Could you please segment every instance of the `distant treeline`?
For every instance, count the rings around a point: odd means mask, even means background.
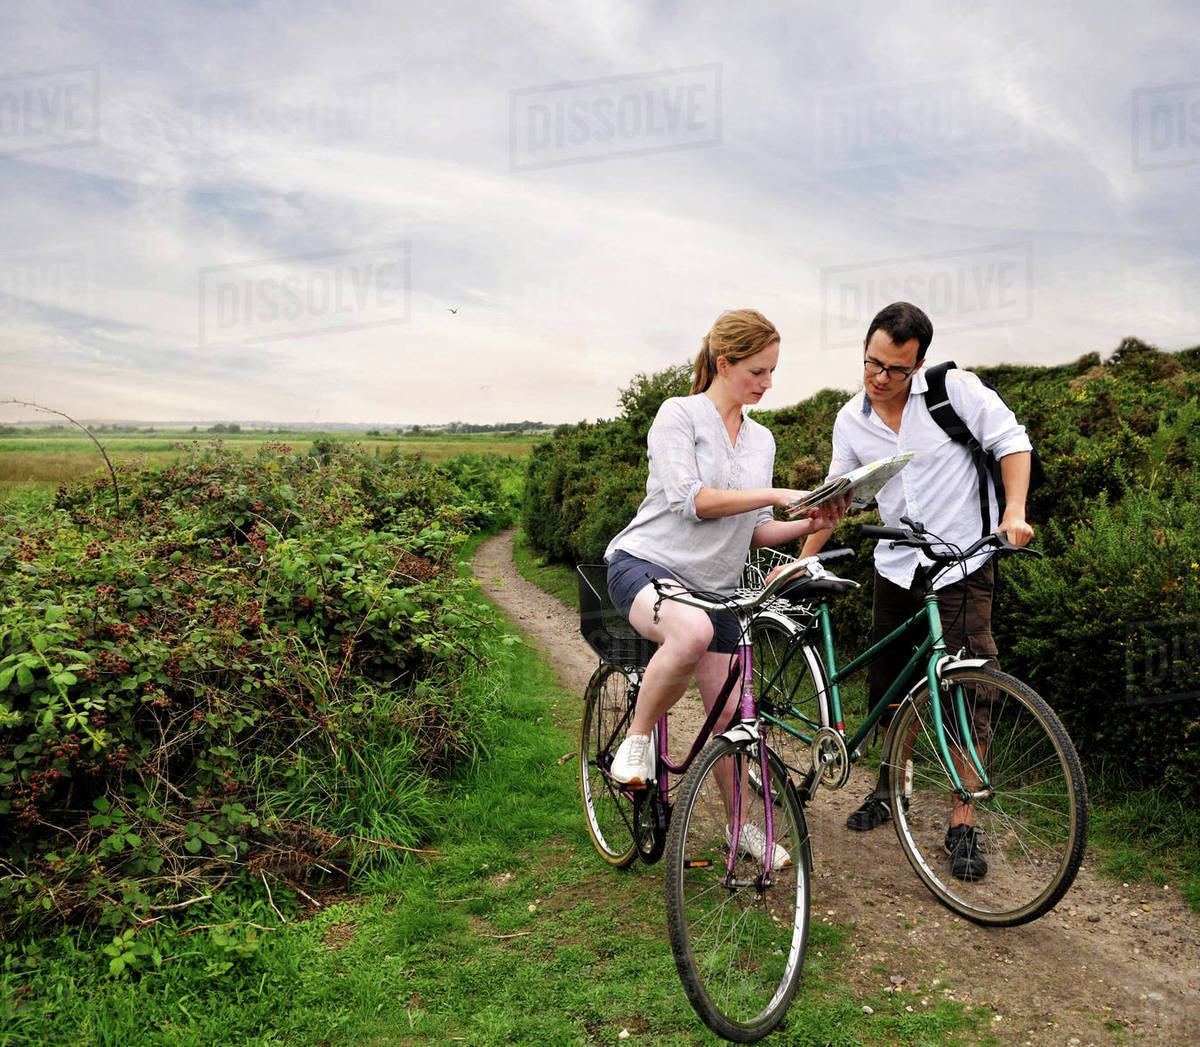
[[[478,433],[548,431],[554,427],[543,422],[526,420],[521,422],[507,422],[488,424],[468,423],[456,421],[444,425],[423,427],[419,425],[412,426],[407,432],[412,435],[435,435],[447,433],[464,434]]]
[[[206,427],[164,424],[158,426],[123,423],[100,423],[87,426],[88,431],[99,434],[143,434],[188,432],[220,435],[250,433],[266,435],[276,435],[301,431],[358,432],[371,437],[394,436],[437,436],[447,434],[463,434],[548,432],[555,427],[544,422],[527,420],[519,422],[506,422],[486,424],[456,421],[440,425],[423,426],[419,425],[369,428],[332,424],[323,430],[318,427],[305,427],[301,429],[293,426],[265,427],[235,423],[217,423]],[[25,436],[76,432],[75,426],[58,423],[16,426],[7,424],[0,425],[0,436]]]

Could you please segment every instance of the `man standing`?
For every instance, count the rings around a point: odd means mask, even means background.
[[[986,530],[1002,531],[1014,545],[1025,546],[1034,533],[1024,517],[1031,467],[1031,446],[1024,429],[1000,397],[973,374],[953,368],[946,372],[946,398],[980,445],[1000,462],[1004,510],[990,481],[986,499],[981,498],[978,471],[968,446],[950,438],[930,413],[925,397],[929,387],[922,369],[933,334],[932,323],[922,310],[907,302],[896,302],[882,309],[871,322],[864,344],[864,392],[845,404],[835,420],[830,477],[872,461],[906,451],[916,452],[904,470],[885,485],[876,498],[884,525],[900,526],[902,516],[918,522],[939,538],[965,549]],[[965,564],[966,573],[944,572],[936,584],[947,650],[965,649],[969,657],[997,659],[991,628],[991,608],[996,576],[994,558],[984,551]],[[872,643],[884,637],[919,609],[925,588],[920,568],[930,563],[918,550],[878,542],[875,550]],[[953,875],[963,879],[979,879],[988,869],[976,840],[972,806],[956,802],[945,841]],[[886,767],[882,767],[875,789],[847,820],[848,828],[865,832],[891,819]],[[902,645],[895,645],[872,663],[868,671],[869,706],[873,707],[908,659]],[[812,533],[803,545],[803,557],[819,552],[832,531]]]

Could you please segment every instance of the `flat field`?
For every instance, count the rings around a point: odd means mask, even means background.
[[[218,439],[226,446],[252,455],[267,443],[283,443],[298,452],[307,451],[318,439],[358,445],[368,454],[389,454],[394,447],[404,454],[416,454],[436,463],[466,453],[523,458],[542,437],[525,433],[438,434],[434,435],[373,435],[344,431],[279,431],[257,430],[222,434],[164,429],[112,433],[100,432],[95,435],[114,465],[161,466],[171,463],[193,443],[207,444]],[[52,490],[62,482],[105,471],[104,459],[94,443],[80,430],[49,430],[0,435],[0,498],[19,491]]]

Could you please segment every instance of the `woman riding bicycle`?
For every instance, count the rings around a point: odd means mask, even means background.
[[[650,579],[678,583],[697,592],[732,595],[750,549],[783,543],[838,524],[847,501],[829,502],[795,520],[776,521],[772,510],[785,507],[806,493],[772,486],[775,446],[771,432],[745,414],[745,408],[757,405],[769,388],[779,356],[780,337],[775,327],[757,311],[743,309],[722,313],[704,339],[695,363],[691,396],[670,398],[662,403],[648,434],[649,474],[645,496],[633,520],[607,545],[608,587],[614,604],[640,634],[660,645],[646,667],[630,729],[615,756],[610,773],[616,781],[635,786],[648,784],[654,771],[649,736],[656,722],[677,702],[694,676],[706,709],[710,712],[729,673],[730,659],[738,644],[738,628],[733,614],[710,614],[671,600],[661,601]],[[732,694],[716,729],[723,730],[737,708],[737,693]]]

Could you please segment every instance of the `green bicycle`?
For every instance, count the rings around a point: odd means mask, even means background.
[[[852,765],[862,758],[864,744],[891,704],[900,703],[884,737],[881,757],[887,772],[891,810],[900,845],[917,874],[942,904],[970,921],[987,926],[1016,926],[1036,919],[1055,906],[1073,882],[1083,858],[1089,817],[1087,790],[1077,754],[1064,727],[1046,702],[1024,683],[977,660],[946,651],[936,595],[930,584],[922,609],[907,622],[840,668],[835,660],[830,602],[857,583],[829,574],[819,561],[806,561],[806,573],[782,588],[770,615],[759,615],[752,633],[754,672],[764,738],[789,769],[803,803],[811,802],[820,786],[839,788],[848,782]],[[903,670],[853,734],[847,738],[840,685],[891,644],[911,644],[915,628],[922,636]],[[1040,553],[1011,545],[1001,534],[985,536],[965,551],[950,547],[907,519],[903,528],[862,526],[862,535],[918,548],[933,564],[928,581],[944,570],[959,569],[976,552],[992,546],[997,554]],[[946,835],[954,805],[972,821],[988,870],[983,876],[961,879],[951,874],[946,854]],[[821,553],[821,560],[853,553],[842,550]]]

